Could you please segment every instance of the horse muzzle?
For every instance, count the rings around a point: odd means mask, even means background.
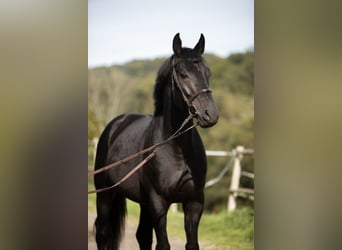
[[[212,99],[211,97],[210,99],[212,100],[207,101],[205,105],[198,105],[200,106],[193,105],[190,107],[190,111],[198,121],[200,126],[203,128],[207,128],[215,125],[218,121],[219,117],[219,113],[217,108],[215,104]]]

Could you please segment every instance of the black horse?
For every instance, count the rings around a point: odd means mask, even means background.
[[[126,197],[140,204],[140,220],[136,235],[140,249],[151,249],[153,229],[155,230],[157,242],[156,249],[170,249],[166,228],[166,217],[170,204],[175,202],[183,204],[185,229],[187,238],[186,249],[199,249],[198,240],[198,226],[202,214],[204,201],[204,188],[206,173],[206,159],[205,150],[198,132],[195,128],[185,134],[171,141],[159,148],[155,156],[147,164],[119,186],[104,192],[97,193],[97,217],[95,222],[96,238],[98,249],[118,249],[122,230],[124,226],[126,211]],[[160,142],[168,138],[181,127],[184,120],[191,114],[196,118],[201,127],[210,127],[218,122],[218,112],[209,88],[210,70],[202,57],[205,41],[202,34],[197,44],[193,49],[187,48],[182,48],[179,32],[173,39],[173,55],[163,63],[158,73],[154,92],[155,110],[154,115],[124,114],[112,120],[104,130],[99,140],[95,164],[95,170],[133,154],[147,147]],[[97,175],[94,179],[96,188],[101,189],[112,185],[117,182],[147,156],[141,155],[135,159]],[[184,128],[189,128],[193,123],[192,118]]]

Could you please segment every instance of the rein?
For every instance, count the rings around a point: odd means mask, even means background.
[[[166,144],[172,140],[180,136],[189,131],[195,127],[199,124],[198,122],[192,125],[183,131],[182,130],[187,124],[196,114],[196,108],[191,103],[200,95],[206,93],[211,93],[212,91],[207,88],[202,89],[193,94],[188,97],[185,94],[178,81],[177,75],[174,66],[173,68],[171,77],[172,85],[172,89],[174,89],[174,84],[175,82],[182,95],[184,100],[187,105],[189,110],[189,114],[187,118],[183,122],[177,131],[165,140],[159,143],[153,145],[140,151],[125,158],[96,170],[88,171],[88,176],[93,176],[97,174],[105,171],[112,168],[125,163],[145,153],[152,152],[132,169],[122,178],[118,182],[111,186],[99,189],[88,191],[88,194],[99,193],[113,188],[119,185],[126,180],[147,163],[151,159],[156,155],[157,149],[159,147]]]
[[[102,192],[113,188],[119,185],[127,179],[143,166],[151,159],[156,155],[157,149],[157,148],[162,146],[166,144],[172,140],[177,138],[185,133],[189,131],[198,125],[198,123],[196,123],[192,125],[183,131],[182,130],[186,125],[194,116],[194,115],[190,113],[189,115],[183,122],[179,129],[167,139],[159,143],[155,144],[136,153],[125,158],[96,170],[92,171],[88,171],[88,176],[93,176],[97,174],[105,171],[111,168],[115,167],[119,165],[127,162],[147,152],[152,152],[137,165],[129,172],[115,184],[111,186],[103,188],[90,191],[88,191],[88,194],[90,194]]]

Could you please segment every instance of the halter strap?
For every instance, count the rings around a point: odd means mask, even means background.
[[[172,89],[175,82],[182,95],[184,100],[189,108],[192,107],[192,102],[200,95],[206,93],[211,93],[212,91],[210,89],[206,88],[200,90],[193,94],[189,97],[186,96],[183,90],[179,84],[177,75],[174,67],[173,67],[171,79],[172,81]]]
[[[188,101],[191,103],[200,95],[204,93],[209,93],[213,92],[209,89],[205,88],[206,89],[202,89],[192,95],[188,98]]]

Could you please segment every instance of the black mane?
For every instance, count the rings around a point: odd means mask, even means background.
[[[159,116],[163,114],[164,94],[164,90],[165,86],[168,82],[168,80],[170,76],[172,68],[172,62],[173,56],[172,56],[164,62],[160,68],[157,75],[156,82],[153,95],[154,97],[154,103],[155,107],[154,116]]]

